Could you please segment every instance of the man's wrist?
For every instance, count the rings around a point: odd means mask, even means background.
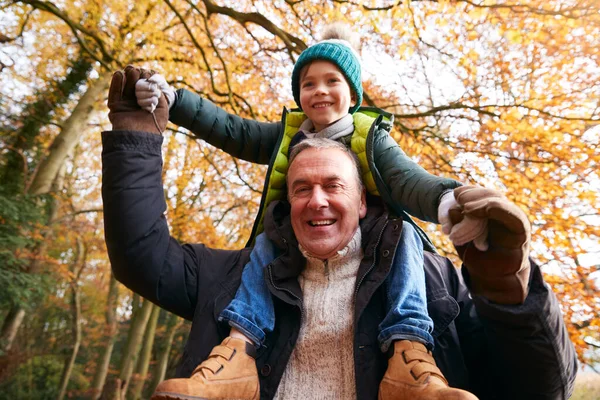
[[[154,115],[143,110],[131,112],[127,115],[123,114],[119,115],[108,115],[112,122],[112,131],[130,131],[147,132],[155,134],[161,134]]]
[[[162,153],[162,144],[164,140],[162,136],[147,132],[126,130],[102,131],[102,139],[103,151],[107,152],[123,150],[130,150],[134,149],[146,153],[160,156]]]
[[[468,249],[465,255],[462,273],[468,288],[473,295],[482,296],[495,303],[502,304],[520,304],[524,302],[528,294],[531,269],[530,261],[525,253],[520,251],[494,249],[485,260],[469,256]],[[470,243],[467,247],[475,247]],[[508,273],[505,271],[513,271]]]

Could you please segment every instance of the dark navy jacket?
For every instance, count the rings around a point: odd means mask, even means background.
[[[193,321],[179,371],[179,376],[187,376],[228,333],[229,329],[217,323],[217,316],[235,295],[243,268],[249,258],[250,249],[231,251],[209,248],[201,244],[180,244],[170,236],[164,213],[166,208],[161,177],[162,163],[161,152],[162,136],[141,132],[104,132],[103,137],[103,193],[106,242],[113,270],[117,279],[130,288],[164,308]],[[563,321],[556,298],[543,279],[538,266],[532,263],[528,297],[522,306],[502,306],[476,296],[472,299],[465,284],[466,268],[458,270],[445,257],[425,252],[425,267],[429,313],[434,322],[435,359],[451,386],[468,389],[482,399],[565,399],[570,396],[577,368],[576,355]],[[355,333],[354,344],[357,399],[376,399],[380,381],[387,367],[387,357],[380,352],[377,342],[377,327],[385,315],[383,282],[387,276],[400,235],[402,223],[391,217],[377,199],[369,199],[369,211],[361,223],[365,255],[358,274],[355,303]],[[266,278],[275,301],[276,325],[257,357],[262,399],[274,397],[299,333],[302,297],[297,278],[304,264],[289,222],[289,206],[284,201],[270,206],[265,221],[265,232],[282,251],[282,255],[265,269]]]

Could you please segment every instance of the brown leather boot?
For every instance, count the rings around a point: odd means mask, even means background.
[[[150,400],[199,400],[208,399],[231,400],[258,400],[260,395],[258,375],[255,361],[256,351],[253,345],[241,339],[231,337],[227,337],[222,343],[214,348],[207,359],[195,368],[190,379],[172,379],[164,381],[157,386]]]
[[[394,353],[389,361],[387,370],[381,382],[379,390],[379,400],[478,400],[475,396],[468,392],[458,389],[450,388],[442,373],[436,365],[434,358],[424,345],[420,343],[406,340],[394,342]]]

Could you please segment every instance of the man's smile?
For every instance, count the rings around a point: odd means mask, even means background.
[[[329,219],[327,220],[312,220],[308,222],[310,226],[328,226],[333,224],[337,221],[333,219]]]

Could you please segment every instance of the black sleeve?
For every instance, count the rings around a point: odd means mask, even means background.
[[[200,296],[204,293],[204,289],[212,287],[226,277],[228,273],[238,265],[241,252],[211,249],[201,245],[181,245],[170,235],[165,215],[166,207],[161,176],[162,168],[161,146],[163,137],[155,134],[140,132],[111,131],[102,133],[103,148],[102,157],[102,195],[104,210],[105,237],[109,258],[116,278],[129,288],[162,307],[184,318],[191,319]]]
[[[461,344],[465,350],[465,361],[470,364],[472,380],[486,383],[481,389],[488,393],[487,398],[502,399],[567,399],[571,395],[577,370],[577,359],[574,347],[570,340],[556,296],[544,281],[539,267],[531,260],[532,267],[529,285],[529,293],[524,303],[520,305],[502,305],[493,303],[485,298],[478,296],[471,297],[467,290],[459,294],[459,302],[464,305],[464,312],[457,320],[457,328],[461,337]],[[473,333],[470,321],[476,317],[483,329]],[[468,282],[468,272],[466,268],[461,268],[464,281]]]

